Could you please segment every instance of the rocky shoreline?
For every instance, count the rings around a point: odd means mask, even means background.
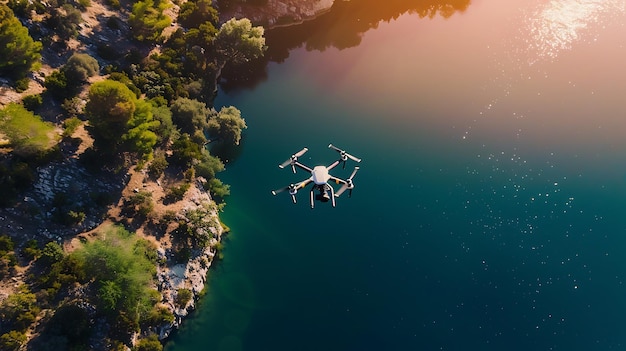
[[[222,21],[232,18],[248,18],[256,25],[261,25],[268,29],[276,27],[296,25],[308,20],[313,19],[322,14],[330,10],[335,0],[268,0],[266,5],[261,6],[244,3],[238,3],[231,8],[220,11],[220,17]]]

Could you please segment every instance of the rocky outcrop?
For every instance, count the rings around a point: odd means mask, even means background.
[[[312,19],[327,11],[332,7],[334,0],[268,0],[266,5],[260,6],[251,5],[246,3],[241,3],[233,6],[229,9],[220,9],[220,16],[223,21],[233,18],[248,18],[256,25],[261,25],[268,29],[273,27],[293,25]]]
[[[207,273],[217,253],[216,246],[220,241],[224,231],[219,221],[217,209],[209,194],[202,190],[201,183],[189,189],[190,196],[185,208],[178,214],[179,220],[186,221],[185,215],[191,211],[201,210],[207,214],[203,219],[206,225],[194,229],[200,231],[208,229],[211,238],[206,248],[192,249],[190,259],[184,263],[176,263],[171,247],[161,246],[158,250],[160,260],[166,263],[157,267],[157,286],[163,298],[162,302],[174,315],[174,321],[163,325],[159,326],[157,332],[161,340],[166,339],[174,329],[178,328],[185,317],[194,309],[197,301],[205,287]],[[180,306],[177,302],[177,296],[180,289],[185,289],[191,292],[192,297],[185,306]]]

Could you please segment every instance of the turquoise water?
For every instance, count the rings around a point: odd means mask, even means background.
[[[513,1],[502,4],[494,0],[475,1],[449,16],[420,17],[418,12],[393,16],[350,34],[351,41],[331,37],[344,28],[330,19],[353,23],[335,11],[306,30],[310,37],[291,38],[279,62],[267,65],[266,78],[248,90],[220,92],[216,105],[236,105],[248,122],[243,144],[221,178],[233,187],[223,219],[233,231],[226,241],[225,256],[209,274],[207,295],[196,312],[167,346],[167,351],[206,350],[610,350],[626,348],[626,260],[622,254],[626,248],[626,108],[622,103],[626,89],[625,5],[623,1]],[[336,208],[318,202],[312,211],[308,204],[308,188],[298,194],[298,204],[292,204],[287,194],[272,195],[269,191],[308,177],[276,166],[305,145],[310,150],[300,160],[311,166],[333,162],[338,155],[326,146],[331,142],[363,159],[352,197],[339,197]],[[332,173],[347,178],[354,164],[348,164],[345,170],[339,168]]]

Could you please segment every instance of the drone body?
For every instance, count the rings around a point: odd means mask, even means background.
[[[296,167],[311,173],[310,177],[298,183],[293,184],[277,190],[273,190],[272,193],[274,195],[287,190],[291,196],[294,203],[296,203],[296,194],[299,189],[306,187],[309,183],[313,182],[314,184],[310,191],[310,200],[311,208],[314,208],[314,202],[316,199],[323,202],[331,201],[334,208],[336,204],[335,198],[340,196],[345,190],[349,190],[350,197],[355,184],[351,181],[360,167],[355,167],[350,177],[345,180],[331,175],[329,171],[342,162],[345,169],[346,160],[350,159],[356,162],[360,162],[362,160],[330,144],[328,147],[340,153],[340,158],[328,166],[319,165],[311,168],[299,162],[298,158],[308,151],[306,147],[291,156],[292,157],[278,166],[282,168],[291,165],[293,172],[296,173]],[[333,181],[337,184],[342,184],[341,188],[335,193],[334,189],[328,181]],[[317,190],[317,195],[314,194]]]

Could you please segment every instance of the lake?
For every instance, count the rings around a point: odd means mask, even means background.
[[[232,187],[222,219],[233,230],[225,242],[224,258],[209,272],[207,293],[196,312],[166,346],[166,351],[229,350],[618,350],[626,348],[626,178],[626,1],[610,0],[498,0],[396,1],[339,1],[328,14],[301,26],[267,32],[269,64],[242,88],[221,90],[215,107],[236,105],[250,126],[221,178]],[[331,164],[339,155],[326,147],[330,142],[362,159],[351,198],[346,193],[337,199],[337,208],[319,202],[310,210],[308,188],[300,191],[295,205],[286,192],[273,197],[270,191],[307,178],[307,174],[276,167],[305,146],[310,150],[299,160],[310,166]],[[355,164],[348,162],[345,169],[337,166],[332,174],[348,178]]]

